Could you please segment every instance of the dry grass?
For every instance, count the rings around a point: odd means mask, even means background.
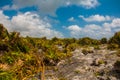
[[[0,69],[5,70],[9,70],[10,68],[11,67],[7,64],[0,64]]]

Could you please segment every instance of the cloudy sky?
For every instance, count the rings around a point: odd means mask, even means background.
[[[22,36],[27,36],[38,37],[42,37],[46,36],[47,38],[58,37],[60,38],[69,37],[79,38],[84,37],[89,37],[97,39],[104,37],[110,38],[115,32],[120,31],[120,0],[0,0],[0,23],[4,24],[5,26],[9,31],[9,32],[13,31],[17,31],[21,33]]]

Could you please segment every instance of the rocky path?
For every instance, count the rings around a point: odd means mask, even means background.
[[[51,70],[47,70],[46,73],[46,80],[120,80],[120,74],[113,70],[113,65],[117,59],[118,59],[120,58],[115,55],[116,51],[110,51],[106,49],[99,50],[95,50],[91,53],[86,54],[86,55],[82,53],[82,50],[81,49],[77,49],[73,52],[73,56],[71,58],[64,60],[62,60],[62,61],[58,63],[58,65]]]

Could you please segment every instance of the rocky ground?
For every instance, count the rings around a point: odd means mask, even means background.
[[[86,54],[82,52],[82,47],[81,49],[77,49],[71,53],[73,53],[73,56],[71,58],[64,60],[60,61],[57,65],[58,66],[55,66],[48,70],[46,70],[45,77],[46,75],[46,80],[120,80],[120,73],[114,70],[114,66],[113,66],[117,59],[118,61],[119,57],[117,55],[116,57],[116,52],[115,50],[113,51],[105,49],[107,48],[101,47],[101,49],[99,50],[95,50],[92,48],[91,47],[92,51],[87,53]]]

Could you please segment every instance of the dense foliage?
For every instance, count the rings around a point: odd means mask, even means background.
[[[120,32],[116,32],[113,37],[112,36],[109,40],[109,44],[108,48],[111,49],[115,49],[120,47]]]

